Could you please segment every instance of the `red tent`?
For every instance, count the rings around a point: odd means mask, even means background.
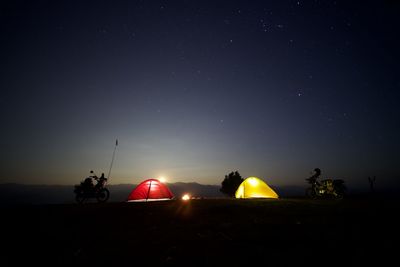
[[[140,201],[161,200],[165,200],[172,199],[173,195],[166,185],[160,182],[159,180],[155,179],[149,179],[142,182],[132,191],[128,197],[128,201]]]

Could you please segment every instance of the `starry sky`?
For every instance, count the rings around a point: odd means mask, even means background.
[[[367,176],[376,175],[380,185],[397,186],[400,175],[399,153],[400,77],[399,54],[400,40],[399,31],[400,5],[394,1],[186,1],[2,1],[0,8],[1,49],[0,54],[1,182],[36,184],[76,184],[92,170],[108,173],[116,138],[119,142],[110,183],[137,183],[145,178],[164,176],[170,182],[196,182],[204,184],[220,184],[225,174],[237,169],[244,177],[257,176],[274,185],[303,185],[313,168],[320,167],[324,178],[342,178],[351,186],[367,187]]]

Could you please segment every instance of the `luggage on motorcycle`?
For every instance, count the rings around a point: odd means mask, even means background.
[[[323,179],[325,180],[321,180],[321,184],[322,183],[325,185],[332,185],[333,184],[333,180],[331,179]]]
[[[333,180],[331,179],[326,179],[321,181],[322,183],[326,188],[329,192],[333,192],[334,190]]]
[[[93,181],[91,177],[87,177],[84,181],[83,185],[86,186],[93,186]]]

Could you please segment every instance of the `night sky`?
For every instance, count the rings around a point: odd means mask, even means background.
[[[1,169],[0,182],[36,184],[76,184],[92,170],[108,173],[116,138],[119,142],[110,183],[137,183],[143,179],[164,176],[171,182],[196,182],[204,184],[220,184],[225,174],[236,169],[244,176],[259,176],[272,185],[303,185],[313,168],[320,167],[324,178],[343,178],[349,186],[367,187],[367,176],[377,175],[377,186],[397,186],[400,175],[399,151],[400,49],[400,5],[394,1],[187,1],[3,1],[0,5],[0,49]]]

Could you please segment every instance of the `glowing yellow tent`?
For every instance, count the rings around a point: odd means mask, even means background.
[[[256,177],[249,177],[243,181],[238,188],[235,194],[236,199],[237,198],[278,198],[278,197],[277,193],[270,188],[264,181]]]

